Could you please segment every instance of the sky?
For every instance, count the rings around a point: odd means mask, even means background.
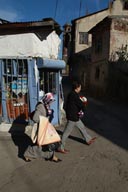
[[[104,9],[107,8],[110,0],[0,0],[0,18],[6,20],[13,22],[20,22],[35,21],[39,21],[42,19],[51,17],[52,18],[60,25],[61,29],[63,29],[63,26],[67,23],[71,23],[72,20],[86,15],[87,11],[90,14]],[[62,44],[61,44],[59,57],[62,58]]]
[[[72,20],[82,16],[85,16],[88,11],[88,13],[92,13],[98,11],[99,11],[108,7],[109,0],[0,0],[0,18],[6,20],[13,22],[19,22],[34,21],[38,21],[44,18],[52,17],[57,22],[58,22],[61,27],[63,27],[63,25],[67,23],[71,23]]]

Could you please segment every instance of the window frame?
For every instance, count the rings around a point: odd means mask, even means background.
[[[81,44],[87,44],[88,46],[88,33],[86,32],[79,32],[79,44],[83,45]]]

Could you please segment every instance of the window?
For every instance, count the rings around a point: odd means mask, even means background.
[[[27,98],[26,98],[28,90],[27,83],[28,85],[27,75],[27,73],[26,75],[28,69],[27,68],[27,60],[21,60],[5,59],[4,62],[4,85],[6,94],[6,98],[9,99],[15,99],[15,102],[26,102]]]
[[[79,32],[79,44],[88,44],[88,33],[84,32]]]
[[[9,122],[13,122],[11,121],[14,120],[17,122],[25,122],[25,120],[28,120],[28,110],[29,102],[28,83],[28,74],[27,76],[28,68],[27,59],[4,59],[3,62],[3,69],[2,78],[3,76],[2,83],[2,99],[6,106],[7,119]]]
[[[101,53],[102,51],[102,38],[99,38],[95,40],[95,53]]]
[[[27,64],[27,60],[18,60],[17,69],[17,73],[20,75],[27,74],[28,73]]]
[[[27,60],[17,59],[18,60],[12,59],[7,59],[3,60],[4,62],[4,74],[13,75],[17,76],[18,75],[24,76],[28,73],[27,64]]]
[[[126,2],[124,2],[124,10],[128,10],[128,1]]]
[[[6,59],[8,60],[3,60],[4,62],[4,71],[5,75],[6,73],[9,74],[13,74],[13,67],[12,60],[8,59],[10,60]]]

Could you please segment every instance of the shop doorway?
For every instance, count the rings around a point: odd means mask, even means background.
[[[60,97],[59,80],[59,72],[55,70],[51,69],[46,69],[42,68],[42,70],[40,67],[39,72],[39,88],[40,86],[39,95],[39,99],[41,99],[44,94],[50,92],[52,92],[54,95],[55,101],[52,103],[51,108],[54,109],[54,119],[52,121],[53,124],[58,124],[60,116],[59,111],[59,101]]]

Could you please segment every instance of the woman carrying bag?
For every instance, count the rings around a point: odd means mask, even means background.
[[[24,154],[25,161],[29,162],[30,161],[33,159],[44,158],[45,160],[49,160],[55,162],[60,162],[61,160],[57,157],[55,155],[55,151],[57,146],[54,143],[50,142],[50,133],[52,134],[55,135],[53,133],[54,131],[57,136],[56,142],[60,142],[60,138],[56,131],[55,132],[54,127],[50,124],[51,119],[52,121],[54,111],[51,109],[50,108],[50,104],[55,100],[52,93],[48,93],[46,94],[45,94],[40,102],[38,102],[35,108],[35,111],[33,115],[32,119],[34,122],[35,123],[33,127],[32,132],[31,139],[32,137],[33,144],[28,146],[28,147]],[[53,131],[52,133],[51,133],[51,126],[53,129]],[[47,131],[50,130],[50,132]],[[47,137],[47,142],[46,140]],[[47,144],[48,143],[50,144]]]

